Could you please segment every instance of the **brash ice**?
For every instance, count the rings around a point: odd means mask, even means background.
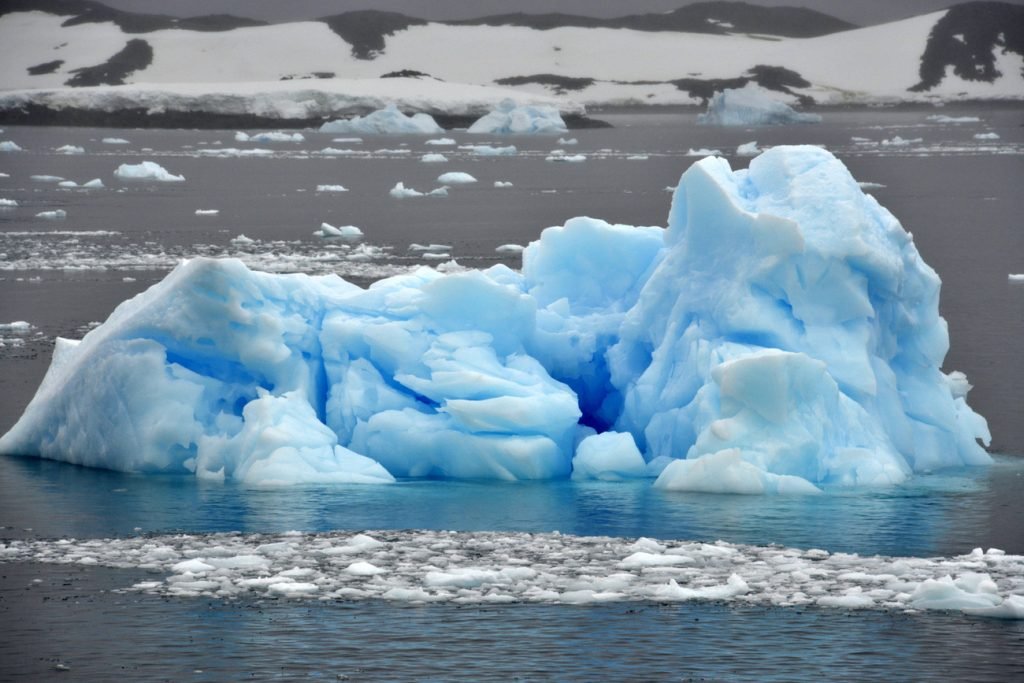
[[[672,489],[741,492],[815,492],[833,487],[895,485],[915,472],[990,461],[977,439],[989,440],[986,422],[964,401],[970,385],[962,374],[941,372],[949,335],[938,310],[940,281],[894,216],[863,192],[841,162],[819,147],[774,147],[734,172],[723,158],[704,158],[682,174],[666,228],[615,225],[580,217],[545,232],[523,252],[522,272],[503,267],[445,275],[426,267],[361,288],[334,276],[274,275],[250,271],[236,260],[193,259],[180,265],[160,283],[118,307],[106,322],[79,342],[58,340],[50,370],[19,422],[0,441],[0,451],[128,471],[194,473],[198,477],[258,483],[387,482],[396,477],[539,479],[571,476],[590,478],[658,477],[656,485]]]

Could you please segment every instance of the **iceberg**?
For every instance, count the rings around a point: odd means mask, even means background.
[[[114,175],[122,180],[133,181],[176,182],[181,182],[185,180],[184,176],[180,175],[174,175],[158,164],[150,161],[144,161],[138,164],[122,164],[115,170]]]
[[[515,134],[519,135],[536,134],[561,134],[567,132],[567,127],[558,110],[552,106],[517,105],[512,99],[505,99],[500,102],[496,108],[473,123],[466,131],[471,134]]]
[[[862,190],[840,160],[814,146],[777,146],[752,159],[748,169],[733,170],[722,157],[700,159],[683,174],[674,194],[667,227],[614,225],[588,217],[547,229],[522,252],[522,271],[503,266],[445,273],[426,267],[361,288],[338,277],[251,272],[240,260],[195,258],[182,264],[161,282],[119,306],[107,321],[76,343],[59,341],[47,375],[18,423],[0,439],[0,453],[43,457],[126,471],[191,473],[200,478],[273,485],[301,482],[387,482],[393,477],[506,479],[658,477],[654,485],[669,490],[772,494],[816,493],[842,487],[895,485],[916,472],[987,463],[988,424],[965,401],[970,387],[964,375],[940,370],[950,340],[938,307],[940,283],[896,218]]]
[[[703,125],[740,126],[778,125],[797,123],[819,123],[821,119],[820,115],[797,112],[766,89],[752,82],[748,82],[743,88],[723,90],[714,94],[709,102],[706,113],[698,115],[698,123]]]
[[[411,116],[407,116],[401,112],[395,104],[390,104],[384,109],[375,111],[365,116],[357,116],[347,120],[341,119],[327,122],[320,126],[320,132],[342,134],[374,135],[395,134],[434,134],[443,132],[443,130],[428,113],[417,113]]]

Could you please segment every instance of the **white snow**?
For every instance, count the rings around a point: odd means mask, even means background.
[[[176,182],[180,182],[185,180],[184,176],[172,174],[155,162],[149,161],[144,161],[138,164],[122,164],[115,170],[114,175],[122,180],[131,181]]]

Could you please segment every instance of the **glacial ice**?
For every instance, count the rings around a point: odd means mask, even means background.
[[[184,176],[180,175],[174,175],[158,164],[151,161],[144,161],[138,164],[122,164],[115,170],[114,175],[122,180],[137,181],[172,182],[180,182],[185,180]]]
[[[950,340],[938,307],[940,281],[894,217],[861,189],[841,162],[820,147],[780,145],[735,172],[724,158],[704,158],[685,171],[675,191],[666,229],[612,224],[581,217],[547,230],[523,251],[521,273],[498,264],[484,271],[441,272],[426,267],[360,288],[335,276],[277,275],[249,271],[240,261],[196,258],[180,265],[162,282],[119,306],[108,320],[77,344],[59,343],[47,376],[19,422],[0,439],[0,451],[128,471],[194,472],[197,477],[265,484],[324,481],[381,482],[393,477],[537,479],[575,476],[656,476],[664,489],[745,493],[814,493],[836,487],[896,485],[914,472],[990,462],[978,439],[989,441],[987,425],[967,404],[967,378],[940,370]]]
[[[557,109],[551,106],[518,105],[511,99],[505,99],[500,102],[496,108],[473,123],[466,131],[471,134],[559,134],[567,132],[567,127]]]
[[[797,123],[817,123],[821,121],[821,116],[814,114],[797,112],[780,100],[768,90],[752,82],[748,82],[743,88],[723,90],[714,94],[709,102],[706,113],[698,115],[698,123],[703,125],[740,126],[778,125]]]
[[[452,171],[444,173],[437,178],[437,182],[444,184],[450,184],[454,185],[461,184],[471,184],[477,182],[477,179],[470,174],[465,172]]]
[[[281,131],[272,131],[250,134],[241,131],[237,131],[234,137],[235,141],[242,142],[270,143],[277,142],[301,142],[305,141],[305,137],[300,133],[289,133]]]
[[[325,123],[319,128],[320,132],[340,134],[372,135],[393,134],[434,134],[443,132],[443,130],[428,113],[417,113],[411,116],[406,116],[394,104],[390,104],[384,109],[375,111],[365,116],[357,116],[347,120],[341,119]]]
[[[23,148],[13,141],[5,140],[0,142],[0,152],[14,152],[23,151]]]

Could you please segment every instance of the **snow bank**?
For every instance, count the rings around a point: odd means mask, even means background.
[[[499,103],[498,107],[473,123],[466,131],[473,134],[559,134],[567,132],[567,128],[557,108],[550,106],[517,105],[515,101],[507,99]]]
[[[799,113],[778,99],[779,95],[749,81],[743,88],[723,90],[714,94],[708,104],[707,111],[698,116],[698,123],[706,125],[739,126],[777,125],[796,123],[817,123],[821,121],[821,117],[815,114]]]
[[[319,128],[320,132],[331,133],[370,135],[391,134],[435,134],[444,131],[429,114],[417,113],[411,116],[407,116],[401,112],[395,104],[389,104],[386,108],[375,111],[365,116],[356,116],[351,119],[343,120],[336,120],[325,123]]]
[[[144,161],[138,164],[122,164],[115,170],[114,175],[122,180],[135,181],[176,182],[180,182],[185,180],[184,176],[171,174],[165,168],[154,162],[148,161]]]
[[[914,472],[990,462],[976,439],[988,440],[987,423],[966,404],[966,378],[939,371],[949,343],[945,323],[938,313],[939,280],[894,217],[860,189],[843,164],[822,148],[774,147],[737,172],[722,158],[701,159],[681,176],[666,228],[624,226],[582,217],[546,231],[522,253],[522,273],[499,264],[485,271],[440,272],[426,267],[361,289],[336,277],[253,273],[236,260],[193,259],[118,309],[75,347],[61,351],[21,420],[0,440],[0,452],[39,456],[128,471],[194,471],[197,476],[263,483],[385,480],[373,461],[393,476],[519,479],[567,477],[576,465],[580,476],[622,476],[661,471],[657,485],[666,489],[747,493],[815,492],[835,487],[895,485]]]

